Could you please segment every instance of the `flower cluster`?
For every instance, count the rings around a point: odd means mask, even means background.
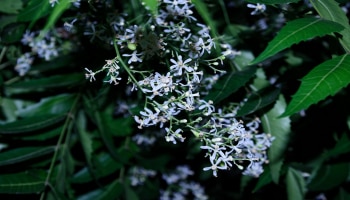
[[[262,164],[267,163],[266,149],[270,146],[273,138],[267,134],[259,133],[259,120],[255,119],[245,125],[242,121],[238,121],[235,116],[237,107],[230,106],[217,109],[213,101],[205,97],[216,82],[225,72],[223,68],[224,59],[231,60],[241,53],[233,49],[231,45],[224,42],[220,45],[222,52],[216,50],[216,43],[221,43],[218,38],[212,38],[209,27],[201,23],[193,16],[192,5],[189,0],[179,0],[175,1],[163,0],[158,7],[158,14],[149,18],[145,25],[129,24],[122,14],[111,23],[111,28],[115,31],[116,35],[112,42],[116,50],[117,57],[109,61],[98,71],[87,70],[86,77],[91,81],[95,80],[95,74],[103,71],[107,72],[107,82],[117,84],[121,79],[118,75],[123,71],[127,72],[129,76],[128,81],[132,83],[132,91],[141,93],[145,96],[146,102],[144,108],[134,119],[139,129],[152,126],[158,126],[166,131],[165,140],[174,144],[185,141],[187,134],[192,132],[200,141],[204,143],[201,147],[209,158],[211,165],[203,170],[212,170],[215,177],[218,170],[228,170],[234,165],[243,170],[245,165],[248,165],[243,173],[249,175],[257,177],[263,172]],[[138,135],[134,139],[138,144],[154,142]],[[263,11],[262,4],[254,8]],[[249,164],[242,163],[249,160]]]
[[[20,76],[24,76],[29,70],[33,62],[34,58],[35,55],[45,60],[46,61],[48,61],[58,56],[59,54],[60,49],[59,49],[56,37],[49,33],[43,36],[35,32],[31,32],[27,30],[24,34],[21,40],[22,44],[30,47],[31,51],[25,53],[17,59],[17,63],[15,67],[15,69],[19,74]]]

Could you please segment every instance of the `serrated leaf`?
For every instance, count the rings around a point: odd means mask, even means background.
[[[264,186],[272,182],[272,178],[270,174],[271,172],[270,168],[268,168],[264,169],[264,172],[260,175],[259,179],[252,192],[254,193],[261,189]]]
[[[322,18],[336,22],[344,26],[346,28],[340,32],[339,32],[342,36],[341,40],[340,41],[343,47],[347,52],[348,53],[350,53],[350,29],[348,17],[347,18],[346,14],[336,1],[332,0],[310,0],[311,3],[315,9]]]
[[[280,89],[276,88],[269,87],[253,93],[251,94],[243,105],[237,112],[236,116],[244,116],[252,113],[269,105],[275,101],[278,97],[280,93]]]
[[[217,103],[221,101],[236,91],[243,86],[254,76],[256,69],[255,67],[252,67],[245,70],[237,72],[232,72],[221,77],[213,87],[210,91],[208,95],[203,99],[207,100],[211,100],[215,103]]]
[[[300,172],[290,167],[289,167],[286,178],[286,182],[287,190],[288,200],[302,200],[304,199],[304,195],[306,191],[306,185],[305,181]]]
[[[117,179],[107,187],[107,189],[102,192],[97,198],[94,199],[98,200],[105,200],[116,199],[120,197],[124,190],[123,185],[120,180]]]
[[[306,40],[319,36],[323,36],[334,32],[338,32],[344,29],[344,27],[338,23],[331,21],[318,18],[313,18],[309,17],[311,18],[306,18],[298,19],[288,22],[280,31],[275,38],[271,41],[269,43],[265,50],[251,63],[255,64],[260,62],[293,45]]]
[[[17,14],[20,9],[22,9],[23,4],[22,1],[23,0],[1,0],[0,12],[6,13],[9,14]]]
[[[153,15],[154,16],[156,16],[158,12],[158,0],[142,0],[143,3],[147,10],[148,9],[149,9]]]
[[[254,3],[269,4],[279,4],[294,3],[301,1],[299,0],[246,0],[247,2]]]
[[[92,144],[92,140],[91,135],[87,132],[86,127],[87,123],[86,121],[86,117],[82,111],[78,113],[77,122],[77,126],[81,144],[82,145],[86,160],[90,169],[91,172],[93,168],[92,159],[92,155],[93,151]]]
[[[54,8],[50,14],[50,15],[43,29],[44,32],[46,32],[53,27],[56,22],[63,13],[66,10],[70,7],[71,1],[72,0],[60,0],[58,4],[54,6]]]
[[[31,0],[28,4],[18,15],[18,21],[23,22],[27,22],[31,21],[31,23],[30,27],[39,19],[43,17],[49,13],[51,8],[49,1],[37,0]]]
[[[270,165],[272,179],[276,183],[278,183],[280,172],[283,162],[283,156],[288,144],[289,139],[289,135],[291,131],[291,120],[287,117],[282,118],[278,118],[284,111],[286,107],[286,103],[284,97],[280,95],[273,108],[261,117],[262,126],[265,133],[271,134],[274,138],[271,146],[268,151],[269,167]]]
[[[82,73],[72,73],[74,74],[56,75],[50,77],[34,79],[20,82],[5,86],[5,92],[9,95],[22,93],[26,93],[34,91],[43,91],[47,89],[50,89],[64,87],[71,87],[75,86],[80,83],[84,80],[84,77]]]
[[[43,171],[34,170],[36,171],[30,171],[18,173],[10,174],[4,174],[0,175],[0,193],[15,194],[20,194],[37,193],[42,191],[45,187],[45,174],[47,174]]]
[[[55,115],[38,116],[27,118],[4,124],[0,127],[0,134],[17,134],[26,133],[42,129],[50,126],[59,122],[65,118],[67,114]]]
[[[23,109],[17,111],[16,114],[20,117],[31,117],[41,115],[60,114],[67,113],[72,106],[74,99],[75,95],[65,94],[59,94],[61,95],[53,96],[41,99],[39,102],[26,107]]]
[[[14,24],[9,24],[4,27],[1,31],[1,36],[0,34],[1,40],[1,42],[4,43],[8,44],[9,43],[13,43],[18,41],[21,39],[24,32],[26,28],[27,27],[23,24],[19,23],[12,23]]]
[[[346,86],[350,83],[350,55],[345,55],[336,57],[321,64],[317,66],[304,77],[303,77],[301,85],[296,93],[293,97],[286,110],[281,116],[287,116],[297,112],[303,109],[307,109],[311,105],[316,103],[326,98],[327,96],[336,94],[340,89]]]
[[[50,147],[28,147],[18,148],[10,150],[0,153],[0,166],[11,165],[20,163],[28,160],[46,155],[53,152],[55,148],[52,146],[48,146]]]
[[[311,190],[318,191],[322,191],[331,189],[337,186],[346,181],[350,171],[350,164],[348,163],[336,163],[338,164],[327,165],[323,165],[317,170],[317,174],[313,177],[311,181],[308,185],[308,188]]]

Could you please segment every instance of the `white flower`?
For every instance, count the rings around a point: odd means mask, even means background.
[[[181,55],[177,56],[177,61],[173,59],[170,59],[170,63],[171,62],[174,64],[170,66],[170,68],[174,73],[176,75],[181,76],[183,72],[182,73],[183,69],[188,72],[192,72],[194,71],[193,67],[191,67],[187,66],[188,63],[192,61],[193,60],[189,58],[184,61],[183,60]]]
[[[247,4],[247,7],[250,8],[254,8],[254,12],[253,10],[250,14],[252,15],[256,15],[260,13],[263,13],[266,9],[266,5],[264,4],[257,3],[257,5],[251,4]]]
[[[142,62],[142,59],[137,56],[140,56],[144,53],[139,53],[138,55],[136,50],[131,54],[123,54],[123,56],[128,57],[130,57],[129,61],[128,59],[128,64],[130,64],[132,62]]]
[[[21,76],[25,75],[29,70],[33,61],[33,59],[30,54],[31,53],[26,53],[24,54],[20,57],[17,59],[17,63],[15,67],[15,69],[19,74]]]
[[[87,80],[88,78],[90,82],[94,81],[97,79],[95,77],[96,73],[91,70],[87,68],[84,69],[89,73],[86,73],[85,76]]]

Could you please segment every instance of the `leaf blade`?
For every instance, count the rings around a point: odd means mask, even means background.
[[[316,103],[322,100],[328,96],[337,93],[340,89],[344,87],[350,83],[350,69],[347,67],[350,66],[350,55],[345,54],[345,55],[334,58],[326,61],[317,66],[304,77],[302,81],[301,85],[296,93],[293,97],[286,110],[280,117],[288,116],[303,109],[307,108],[311,105]]]
[[[318,36],[323,36],[331,33],[340,31],[344,29],[344,27],[338,23],[327,20],[314,18],[308,17],[310,18],[305,18],[294,20],[289,22],[284,26],[273,40],[269,42],[268,46],[266,48],[251,64],[255,64],[260,62],[293,45],[311,38]]]

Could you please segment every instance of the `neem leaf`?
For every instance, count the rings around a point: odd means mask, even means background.
[[[46,172],[42,171],[35,170],[35,171],[24,172],[12,174],[4,174],[0,175],[0,193],[15,194],[24,194],[41,192],[45,187],[45,176]]]
[[[269,4],[277,4],[292,3],[298,2],[301,0],[245,0],[248,2],[254,3]]]
[[[291,200],[302,200],[304,199],[304,195],[306,191],[306,184],[304,179],[300,172],[290,167],[289,167],[286,178],[287,191],[288,199]]]
[[[309,17],[311,18],[306,18],[298,19],[288,22],[280,31],[274,39],[270,41],[267,47],[251,64],[255,64],[260,62],[293,45],[306,40],[319,36],[323,36],[330,33],[334,32],[338,32],[344,29],[344,27],[338,23],[331,21],[318,18],[313,18]]]
[[[270,174],[271,172],[270,168],[266,168],[259,178],[259,179],[252,192],[254,193],[256,192],[264,186],[272,182],[272,178]]]
[[[316,103],[322,100],[328,96],[336,94],[340,89],[346,86],[350,83],[350,55],[347,54],[328,60],[317,66],[304,77],[303,77],[301,85],[296,93],[293,97],[286,110],[281,116],[287,116],[299,111],[307,108],[311,105]]]
[[[154,16],[156,16],[158,12],[158,0],[142,0],[143,3],[146,9],[149,9]]]
[[[316,175],[311,181],[308,185],[309,190],[319,191],[323,191],[331,189],[337,186],[346,181],[347,177],[349,176],[350,168],[350,164],[348,163],[336,163],[338,164],[326,165],[322,165],[318,170]]]
[[[1,1],[0,12],[3,12],[9,14],[17,14],[20,9],[22,9],[23,4],[22,1],[23,0],[3,0]]]
[[[24,24],[20,23],[13,23],[5,26],[1,31],[1,35],[0,35],[2,44],[3,43],[11,43],[19,41],[21,39],[24,32],[26,28],[26,27]]]
[[[282,118],[278,118],[284,111],[286,107],[286,103],[282,95],[280,95],[273,108],[268,112],[261,117],[262,126],[265,133],[271,134],[275,138],[273,141],[271,146],[268,151],[269,165],[271,169],[271,175],[274,182],[278,183],[281,168],[283,163],[283,159],[282,157],[285,150],[288,144],[289,139],[289,135],[291,131],[291,120],[287,117]]]
[[[310,0],[311,3],[315,9],[322,18],[336,22],[344,26],[346,28],[345,29],[339,32],[342,36],[340,40],[341,43],[344,49],[349,53],[350,53],[350,31],[349,20],[344,11],[338,4],[335,0]]]
[[[247,100],[244,104],[238,111],[236,115],[237,116],[242,116],[250,114],[264,107],[269,105],[275,101],[280,93],[280,89],[272,87],[268,87],[268,88],[263,89],[253,93],[249,96]]]
[[[0,134],[17,134],[26,133],[42,129],[50,126],[57,123],[62,120],[66,117],[66,114],[62,114],[60,115],[53,115],[35,116],[28,118],[22,119],[9,123],[3,124],[0,128]]]
[[[51,12],[49,17],[44,28],[43,27],[43,31],[47,31],[52,27],[53,27],[56,22],[62,14],[64,11],[68,9],[71,3],[71,0],[60,0],[58,4],[56,5],[55,6],[52,12]]]
[[[16,164],[35,158],[40,157],[44,155],[46,155],[54,151],[55,148],[52,146],[48,146],[50,147],[28,147],[18,148],[10,150],[0,153],[0,166],[2,166]]]
[[[41,99],[39,102],[28,106],[23,109],[19,110],[16,112],[19,117],[31,117],[39,115],[59,114],[66,113],[67,113],[72,106],[74,99],[75,95],[65,94],[59,94],[61,95],[53,96]]]
[[[55,75],[50,77],[34,79],[20,82],[5,86],[6,93],[10,95],[10,94],[27,93],[33,91],[42,91],[46,89],[58,88],[63,87],[72,87],[80,83],[84,80],[84,77],[82,73],[72,73],[74,74],[69,74]]]
[[[32,22],[31,26],[37,20],[46,15],[49,13],[51,7],[50,6],[49,1],[44,0],[31,0],[28,4],[18,15],[18,21],[23,22],[33,21]]]
[[[236,72],[232,72],[221,77],[220,78],[210,91],[208,95],[203,99],[207,100],[211,100],[215,103],[217,103],[224,99],[236,91],[241,87],[244,85],[254,76],[256,69],[255,67],[251,67],[245,70]]]

